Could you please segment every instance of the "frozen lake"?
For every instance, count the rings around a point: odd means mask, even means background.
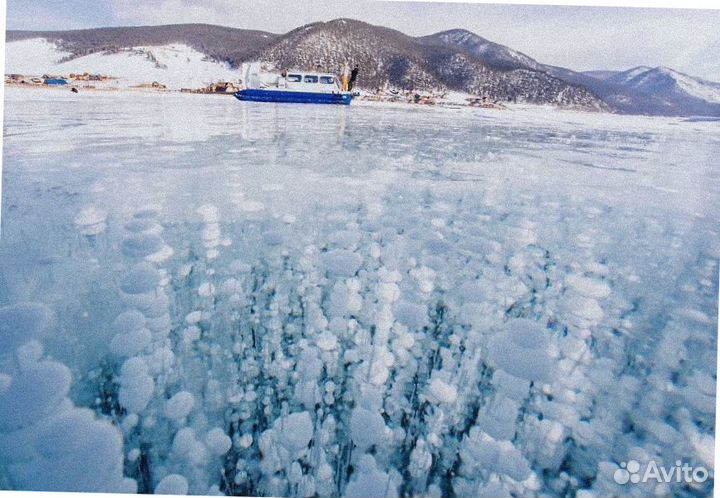
[[[241,103],[230,97],[137,93],[80,93],[6,89],[0,253],[0,367],[0,456],[0,489],[149,491],[289,496],[464,496],[614,494],[643,496],[669,489],[676,495],[707,495],[713,479],[700,483],[617,483],[613,477],[625,461],[713,468],[720,231],[720,130],[714,121],[618,116],[543,109],[488,110],[366,105],[335,107]],[[94,472],[76,466],[91,451],[103,455]],[[89,436],[83,448],[72,441],[73,429]],[[52,449],[39,441],[54,433]]]

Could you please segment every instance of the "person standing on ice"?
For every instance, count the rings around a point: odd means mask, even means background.
[[[352,71],[349,82],[348,90],[351,91],[353,90],[359,71],[359,66],[357,63]]]
[[[342,91],[348,91],[349,86],[350,70],[347,61],[343,66],[340,74],[341,88]]]

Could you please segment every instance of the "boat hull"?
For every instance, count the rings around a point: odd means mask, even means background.
[[[349,93],[322,93],[295,91],[272,90],[252,89],[246,89],[235,93],[235,97],[241,101],[264,102],[289,103],[326,104],[349,105],[354,97]]]

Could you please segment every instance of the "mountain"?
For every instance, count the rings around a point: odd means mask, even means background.
[[[441,79],[425,60],[433,55],[412,38],[397,31],[352,20],[340,19],[334,21],[313,23],[296,29],[276,40],[257,55],[257,59],[271,64],[279,68],[317,69],[337,73],[345,63],[359,64],[361,71],[360,83],[363,87],[372,89],[383,86],[386,82],[395,87],[404,88],[439,88],[443,86]]]
[[[596,71],[583,73],[584,77],[600,80],[601,84],[587,79],[580,82],[593,89],[603,100],[613,105],[613,99],[620,95],[627,100],[614,106],[617,108],[630,107],[635,111],[648,114],[685,115],[694,114],[720,116],[720,84],[691,76],[662,66],[658,67],[639,66],[623,71]],[[606,93],[606,89],[611,89],[611,93]]]
[[[421,42],[428,44],[441,44],[461,48],[474,55],[493,68],[509,70],[520,69],[527,69],[537,71],[543,71],[543,66],[533,59],[522,53],[511,49],[503,45],[492,42],[464,29],[454,29],[419,38]]]
[[[719,84],[692,77],[667,68],[653,68],[641,66],[625,71],[599,71],[577,72],[565,68],[540,63],[526,55],[500,44],[494,43],[466,30],[457,29],[439,33],[421,38],[426,43],[438,43],[464,50],[474,55],[491,68],[502,70],[512,69],[516,70],[525,69],[548,75],[570,84],[587,89],[614,110],[623,113],[657,115],[720,115],[720,109],[718,105],[718,90]]]
[[[522,53],[500,44],[494,43],[466,30],[457,29],[439,33],[421,38],[424,43],[438,43],[467,51],[471,53],[488,65],[499,70],[527,70],[548,75],[561,81],[589,90],[612,109],[619,112],[641,114],[661,114],[667,111],[660,101],[654,101],[651,97],[579,72],[564,68],[543,64]]]
[[[665,100],[656,95],[638,90],[628,86],[589,76],[586,74],[555,66],[545,66],[546,70],[557,78],[580,85],[589,89],[612,108],[618,112],[628,114],[659,115],[673,115],[696,114],[693,110],[685,109],[680,105]],[[702,113],[712,111],[703,111]]]
[[[395,30],[348,19],[339,19],[330,22],[316,23],[301,27],[277,39],[257,54],[258,59],[282,68],[313,67],[328,71],[337,71],[347,60],[360,65],[362,86],[373,89],[387,84],[404,89],[457,90],[485,96],[492,100],[510,100],[561,105],[573,105],[599,110],[608,108],[587,89],[562,81],[547,74],[522,67],[513,68],[492,66],[470,51],[424,38],[411,37]]]
[[[202,67],[202,82],[240,77],[238,69],[244,62],[261,61],[279,68],[317,69],[336,73],[347,62],[360,65],[359,87],[371,90],[385,86],[409,90],[461,91],[499,101],[512,101],[580,107],[587,109],[658,115],[720,114],[717,85],[664,68],[634,68],[628,71],[596,71],[583,73],[541,63],[522,53],[461,28],[420,37],[412,37],[395,30],[349,19],[338,19],[333,21],[313,23],[282,34],[201,24],[107,28],[49,32],[7,31],[7,72],[23,72],[12,68],[51,64],[51,69],[38,68],[40,74],[52,69],[63,75],[72,68],[113,68],[117,61],[138,79],[147,74],[162,84],[174,70],[173,84],[180,85],[181,76]],[[42,38],[42,47],[43,58],[33,53]],[[143,70],[131,70],[131,64],[143,65]],[[12,60],[25,62],[13,67]]]
[[[582,71],[581,74],[601,80],[606,80],[612,76],[620,72],[621,71],[609,70],[590,70],[588,71]]]
[[[7,32],[8,50],[14,49],[16,42],[42,38],[57,45],[61,63],[76,59],[84,63],[87,57],[102,54],[124,54],[131,48],[140,48],[143,59],[136,59],[141,63],[156,62],[155,66],[177,65],[177,61],[157,63],[161,53],[170,53],[188,47],[207,56],[209,60],[237,67],[245,62],[258,61],[269,63],[278,68],[318,69],[336,72],[347,62],[360,64],[359,86],[371,90],[385,85],[408,90],[454,90],[484,96],[491,100],[524,102],[582,107],[588,109],[609,110],[607,106],[587,89],[530,68],[487,64],[475,54],[467,50],[427,39],[411,37],[395,30],[348,19],[308,24],[283,35],[205,25],[173,25],[169,26],[108,28],[59,32]],[[162,83],[167,79],[155,71],[152,78]],[[66,68],[67,63],[54,66],[59,71]]]
[[[720,83],[712,82],[691,76],[662,66],[653,68],[643,66],[626,71],[613,76],[611,80],[619,82],[627,87],[660,96],[667,99],[698,99],[713,104],[720,104]]]
[[[617,71],[610,75],[604,80],[611,83],[619,85],[626,85],[630,80],[634,78],[638,75],[651,69],[650,67],[646,66],[638,66],[629,70],[621,71]]]
[[[137,45],[132,48],[117,48],[107,51],[96,51],[82,57],[60,48],[54,43],[41,38],[32,38],[8,43],[6,51],[6,72],[28,76],[45,74],[56,75],[64,75],[89,73],[114,77],[101,83],[93,82],[88,84],[108,88],[123,88],[157,82],[172,90],[179,90],[185,88],[204,88],[217,81],[236,81],[241,78],[241,71],[227,63],[212,60],[207,55],[181,43],[174,43],[156,46],[147,46]]]
[[[178,25],[104,28],[64,31],[17,31],[7,30],[6,35],[6,43],[41,38],[56,43],[60,50],[68,53],[67,60],[95,53],[113,53],[125,48],[144,46],[162,46],[174,44],[182,44],[206,55],[213,60],[227,62],[235,66],[249,59],[261,49],[274,41],[279,35],[261,31],[239,29],[203,24],[182,24]]]

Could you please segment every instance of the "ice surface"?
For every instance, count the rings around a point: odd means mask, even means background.
[[[7,89],[0,273],[0,481],[22,489],[96,490],[250,495],[533,496],[682,495],[686,490],[673,483],[667,489],[618,487],[611,476],[630,457],[713,466],[720,201],[716,161],[719,145],[716,123],[530,109],[506,111],[245,104],[223,97]],[[691,492],[710,495],[711,481]]]

